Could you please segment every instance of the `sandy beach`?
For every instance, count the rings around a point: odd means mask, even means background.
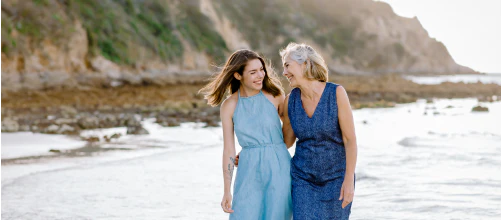
[[[2,161],[2,219],[227,219],[219,206],[223,187],[221,171],[222,136],[220,127],[205,128],[203,123],[184,123],[179,127],[163,127],[155,123],[153,118],[141,122],[151,134],[134,136],[125,134],[125,128],[87,130],[83,135],[102,135],[114,133],[124,133],[122,137],[110,143],[102,143],[101,147],[115,150],[94,152],[90,156],[34,157],[26,159]],[[436,99],[431,103],[424,100],[408,104],[400,104],[393,108],[360,109],[354,111],[359,148],[355,198],[352,209],[351,219],[448,219],[452,218],[473,219],[498,219],[500,215],[500,112],[500,102],[480,103],[489,108],[489,112],[471,112],[472,107],[478,104],[477,99]],[[2,146],[14,135],[28,135],[25,133],[2,133]],[[294,156],[294,146],[289,152]],[[40,146],[49,146],[44,141]],[[67,137],[54,137],[63,140]],[[128,147],[132,150],[120,150]]]

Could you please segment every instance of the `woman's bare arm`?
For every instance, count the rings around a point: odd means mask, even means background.
[[[283,126],[282,130],[283,130],[284,141],[288,149],[295,143],[296,139],[296,137],[292,128],[289,117],[288,112],[289,95],[285,97],[284,101],[282,114],[283,116]]]
[[[230,193],[231,183],[233,175],[235,155],[236,155],[234,135],[234,131],[232,117],[235,107],[234,100],[230,99],[226,99],[222,104],[220,110],[220,117],[222,122],[223,134],[224,145],[223,152],[222,164],[224,179],[224,193]]]
[[[345,90],[342,86],[338,86],[337,91],[338,117],[341,130],[346,153],[346,166],[345,177],[344,182],[342,186],[340,200],[343,198],[344,202],[342,204],[343,208],[349,204],[353,200],[354,190],[354,177],[355,169],[357,158],[357,144],[355,132],[355,129],[352,111],[348,97],[348,96]]]

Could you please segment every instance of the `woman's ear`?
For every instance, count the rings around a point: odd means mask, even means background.
[[[235,78],[240,81],[242,77],[238,72],[235,72],[234,75]]]

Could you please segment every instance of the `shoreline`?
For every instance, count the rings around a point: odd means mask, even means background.
[[[477,103],[476,99],[455,100],[439,99],[430,104],[422,99],[415,103],[398,105],[394,108],[380,109],[363,109],[354,111],[355,128],[359,138],[358,142],[360,161],[356,169],[359,192],[353,219],[363,219],[387,207],[402,205],[402,209],[378,215],[377,218],[397,218],[412,215],[419,219],[424,210],[439,220],[452,215],[466,219],[479,219],[480,212],[458,206],[458,201],[465,201],[465,206],[483,206],[484,219],[495,219],[501,193],[496,190],[500,181],[500,135],[500,124],[489,123],[500,118],[500,102],[485,103],[490,109],[490,113],[471,113],[471,107]],[[6,204],[4,215],[9,216],[39,216],[42,212],[47,219],[56,216],[67,218],[95,218],[106,214],[119,218],[126,218],[136,213],[129,213],[130,207],[143,207],[147,212],[136,218],[146,218],[153,216],[160,218],[200,219],[209,216],[226,216],[219,206],[223,184],[221,180],[221,161],[222,133],[221,128],[200,129],[202,124],[160,129],[153,118],[142,122],[151,133],[146,136],[126,135],[114,142],[129,146],[138,143],[162,145],[166,148],[99,153],[89,157],[67,158],[63,157],[26,164],[8,164],[3,168],[2,183]],[[201,208],[198,212],[182,212],[183,204],[194,204]],[[73,212],[66,212],[76,203],[88,212],[79,212],[77,217]],[[28,202],[38,198],[50,198],[45,202],[35,207]],[[90,135],[101,132],[100,135],[113,133],[112,129],[84,132]],[[442,201],[445,206],[440,210],[430,208]],[[423,115],[423,111],[432,112],[438,110],[440,115]],[[54,207],[62,207],[54,212],[43,212]],[[183,198],[183,202],[172,202],[172,198]],[[294,156],[294,148],[289,148],[289,153]],[[416,199],[403,203],[410,196]],[[446,171],[442,176],[435,171]],[[479,187],[472,188],[472,183],[477,183]],[[385,200],[380,195],[391,195]],[[382,191],[380,185],[388,187]],[[152,196],[161,192],[162,196]],[[110,209],[110,204],[118,204]],[[145,205],[144,201],[152,201]],[[103,207],[96,211],[95,207]]]
[[[219,108],[208,106],[202,95],[197,92],[205,84],[201,82],[165,86],[153,85],[144,86],[124,85],[115,87],[101,88],[96,87],[81,89],[22,91],[15,92],[9,91],[2,91],[2,132],[30,131],[36,133],[79,135],[81,131],[100,128],[128,127],[128,134],[139,134],[148,133],[140,123],[143,118],[155,118],[156,123],[165,127],[175,127],[186,122],[199,122],[206,123],[208,127],[219,126]],[[497,84],[467,83],[457,83],[445,82],[435,85],[418,84],[404,78],[400,75],[370,76],[338,76],[332,76],[330,81],[341,85],[346,89],[353,109],[369,108],[392,107],[399,103],[411,103],[419,99],[448,98],[476,98],[481,102],[500,101],[501,86]],[[286,94],[290,92],[289,83],[281,78]],[[96,140],[91,137],[83,141],[92,142]],[[104,139],[114,139],[110,136]]]

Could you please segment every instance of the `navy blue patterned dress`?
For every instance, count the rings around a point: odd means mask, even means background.
[[[293,89],[289,97],[288,112],[292,127],[297,138],[296,149],[295,154],[291,161],[293,219],[348,219],[349,217],[352,203],[342,209],[342,201],[338,200],[346,169],[346,157],[344,144],[338,118],[338,110],[336,94],[337,84],[327,82],[323,92],[313,115],[310,119],[302,106],[301,91],[297,88]]]

